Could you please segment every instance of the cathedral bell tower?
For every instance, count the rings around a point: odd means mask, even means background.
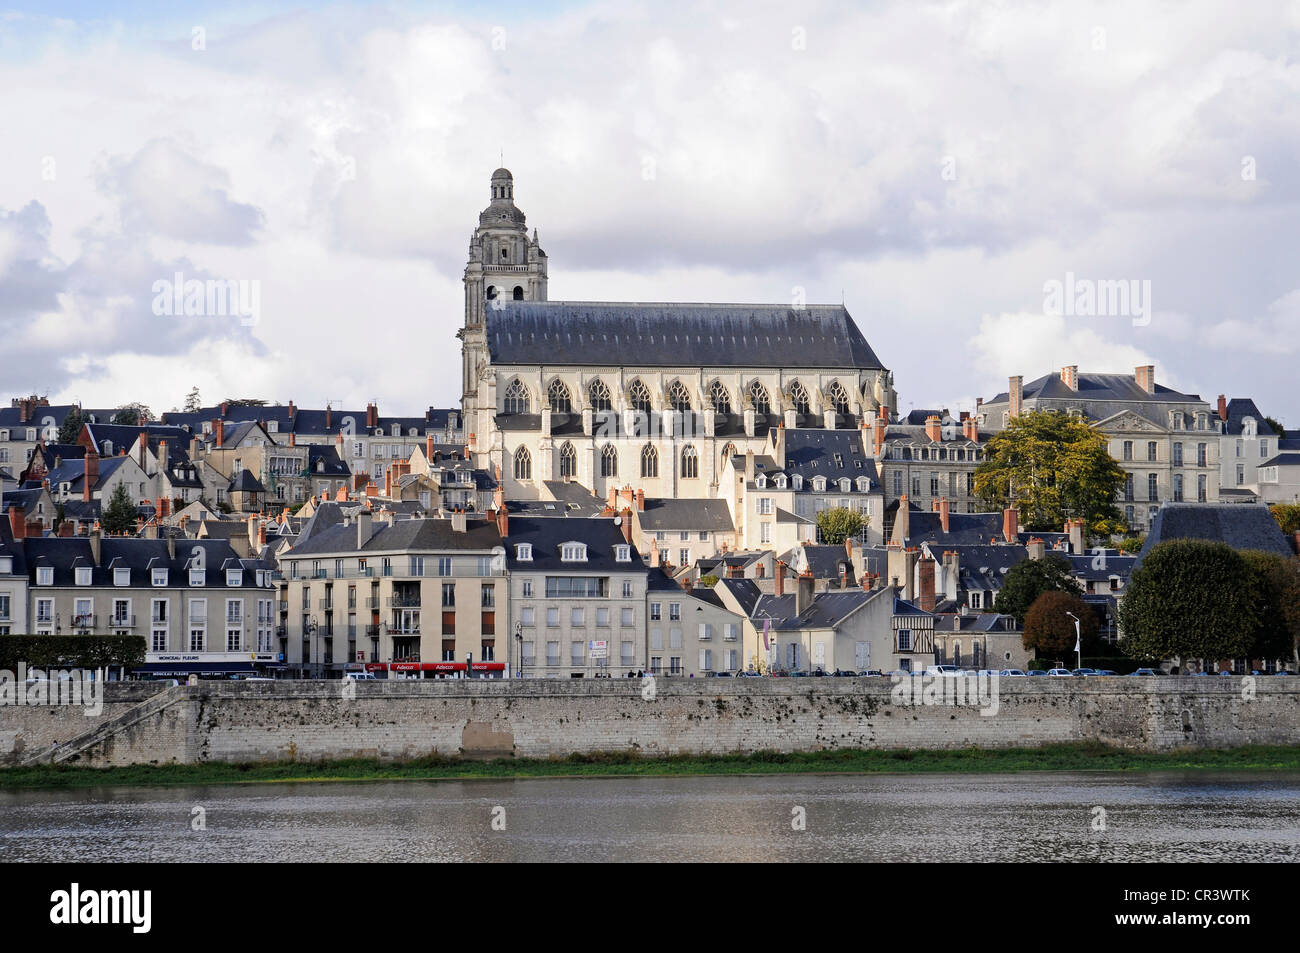
[[[483,439],[484,414],[494,413],[489,396],[481,392],[480,371],[488,365],[485,321],[488,310],[505,311],[512,301],[547,301],[547,259],[538,242],[536,231],[529,237],[524,213],[515,206],[513,195],[513,177],[509,170],[500,167],[490,176],[491,202],[481,213],[470,243],[468,260],[464,275],[465,299],[465,325],[461,331],[463,376],[462,409],[467,419],[467,425],[478,429],[479,439]]]

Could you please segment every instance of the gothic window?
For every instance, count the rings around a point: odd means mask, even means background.
[[[517,450],[514,456],[514,479],[521,481],[531,481],[531,457],[527,448],[521,446]]]
[[[589,401],[593,411],[610,411],[612,407],[611,395],[608,387],[601,379],[595,379],[589,387]]]
[[[735,445],[729,441],[723,448],[720,458],[720,469],[724,469],[727,463],[737,452]]]
[[[685,412],[691,412],[691,403],[688,389],[681,380],[674,380],[670,386],[668,394],[669,407],[674,411]]]
[[[828,393],[836,413],[846,415],[850,412],[849,401],[848,395],[844,389],[838,381],[833,381],[830,386]]]
[[[506,388],[504,400],[504,413],[509,414],[525,414],[530,412],[530,398],[526,388],[519,379],[515,377]]]
[[[548,388],[548,396],[552,411],[562,413],[571,413],[572,409],[570,392],[567,386],[558,378],[554,378]]]
[[[687,479],[698,478],[699,474],[699,462],[697,452],[693,446],[689,444],[683,448],[681,455],[681,477]]]
[[[525,294],[522,286],[515,286],[513,293],[513,300],[520,301],[524,300]]]
[[[710,396],[714,406],[715,411],[720,414],[731,414],[731,405],[730,396],[726,388],[721,381],[715,380],[712,384],[710,390]]]
[[[565,442],[562,446],[560,452],[560,475],[561,479],[577,477],[577,461],[576,452],[573,446],[570,442]]]
[[[804,387],[796,380],[790,384],[790,395],[793,407],[798,414],[805,415],[810,413],[809,397]]]
[[[629,388],[630,402],[634,411],[646,413],[651,412],[651,395],[646,385],[639,379],[635,379]]]
[[[618,477],[618,460],[616,448],[611,444],[606,444],[602,451],[601,458],[601,477]]]
[[[650,444],[646,444],[641,453],[641,463],[640,474],[642,478],[658,478],[658,454],[656,449]]]
[[[749,388],[749,393],[755,412],[760,415],[767,415],[771,413],[770,398],[767,390],[760,381],[754,379]]]

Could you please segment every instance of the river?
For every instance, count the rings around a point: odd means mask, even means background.
[[[0,792],[0,862],[29,861],[663,861],[1292,861],[1300,859],[1300,773],[1123,773],[1053,772],[1018,774],[805,775],[726,777],[547,779],[417,782],[337,782]]]

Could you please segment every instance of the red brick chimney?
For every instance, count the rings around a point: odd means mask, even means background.
[[[219,418],[214,422],[215,442],[217,448],[223,447],[224,441],[224,420]]]
[[[1012,419],[1019,416],[1022,411],[1023,401],[1023,376],[1011,376],[1009,379],[1009,414]]]
[[[873,429],[873,456],[880,456],[884,444],[889,415],[889,407],[882,406],[876,418]]]
[[[297,409],[293,400],[291,399],[288,403],[288,415],[291,423],[295,416]]]
[[[611,510],[617,512],[617,506],[619,494],[618,489],[616,486],[611,485],[608,490],[607,497],[607,507]]]
[[[434,439],[432,434],[426,436],[425,453],[426,460],[431,464],[434,457]]]
[[[227,401],[223,401],[220,405],[220,411],[222,418],[228,414],[229,405]]]
[[[94,449],[88,449],[85,456],[84,463],[83,496],[83,501],[88,502],[92,501],[94,485],[98,482],[99,470],[99,455]]]
[[[367,405],[366,418],[366,427],[372,429],[378,426],[378,418],[377,405],[372,402]]]
[[[621,515],[621,519],[620,523],[624,538],[626,543],[630,545],[632,541],[632,513],[630,508],[624,508]]]
[[[14,505],[9,509],[9,517],[11,532],[14,540],[22,540],[26,538],[26,534],[27,525],[24,506]]]
[[[1154,365],[1144,365],[1136,367],[1135,372],[1135,380],[1138,386],[1148,394],[1155,394]]]
[[[58,527],[58,536],[62,538],[70,538],[74,536],[74,523],[70,521],[65,521]]]
[[[946,497],[941,497],[939,501],[939,513],[942,532],[946,534],[950,532],[950,505]]]
[[[327,430],[331,428],[332,424],[332,408],[327,404],[325,411],[325,427]]]
[[[1072,365],[1061,368],[1061,379],[1065,385],[1073,391],[1078,391],[1078,365]]]
[[[775,574],[775,586],[774,593],[777,597],[784,595],[784,584],[786,568],[784,561],[777,560]]]
[[[499,506],[496,511],[496,522],[499,536],[503,539],[508,538],[508,510],[504,504]]]
[[[936,607],[935,586],[935,562],[933,558],[927,556],[920,559],[918,563],[918,605],[923,611],[934,612]]]
[[[264,523],[260,523],[258,530],[258,547],[265,547],[267,543],[266,529]]]
[[[926,420],[925,425],[926,434],[928,439],[934,442],[941,442],[942,438],[941,421],[939,415],[929,415]]]
[[[635,496],[636,508],[639,513],[644,511],[645,494],[643,489],[637,488]]]
[[[1003,534],[1004,540],[1008,543],[1013,543],[1017,541],[1019,524],[1018,511],[1015,507],[1007,507],[1003,512],[1004,519],[1003,526]]]
[[[1228,420],[1228,410],[1227,406],[1226,395],[1220,394],[1217,401],[1217,412],[1220,419],[1224,421]]]

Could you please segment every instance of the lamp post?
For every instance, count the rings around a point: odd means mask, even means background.
[[[1081,645],[1080,622],[1079,618],[1072,613],[1067,611],[1066,614],[1074,620],[1074,624],[1076,631],[1076,648],[1078,664],[1077,667],[1082,670],[1081,657]]]
[[[522,622],[516,622],[514,637],[518,647],[518,666],[516,670],[516,677],[523,678],[523,672],[522,635]]]
[[[316,636],[319,626],[315,616],[313,615],[308,623],[307,630],[311,655],[315,659],[319,657],[319,644],[316,640]],[[315,660],[310,663],[313,676],[316,674],[316,668],[318,664]]]

